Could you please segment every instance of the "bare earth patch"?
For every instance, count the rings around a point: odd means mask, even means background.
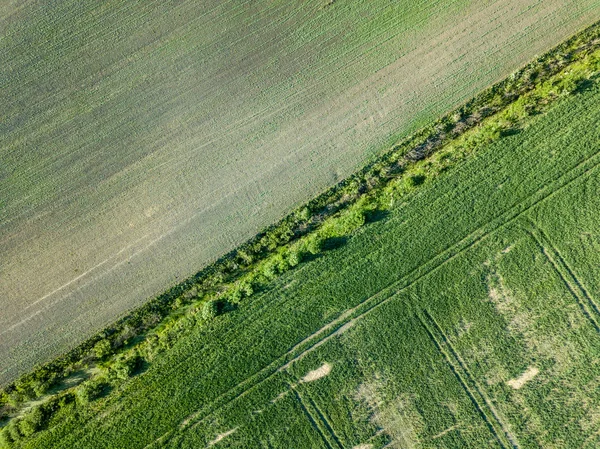
[[[311,371],[304,376],[301,380],[301,382],[311,382],[317,380],[326,376],[331,372],[331,366],[329,363],[325,363],[317,369]]]
[[[414,404],[414,398],[408,394],[403,394],[389,402],[383,400],[382,394],[386,387],[386,382],[381,376],[377,376],[372,381],[361,384],[357,392],[355,399],[365,404],[371,413],[371,420],[383,432],[390,437],[391,441],[386,447],[393,449],[411,449],[420,447],[419,435],[424,429],[425,425],[422,417]],[[352,449],[367,448],[372,446],[366,444],[358,446]]]
[[[536,367],[530,366],[522,375],[517,378],[507,381],[507,384],[514,389],[519,389],[526,383],[534,378],[539,373],[539,369]]]
[[[222,440],[228,436],[234,433],[237,429],[238,428],[235,428],[228,431],[218,435],[215,439],[208,443],[208,445],[209,447],[214,445]]]
[[[360,445],[354,446],[353,449],[372,449],[373,447],[373,445],[371,444],[362,444]]]

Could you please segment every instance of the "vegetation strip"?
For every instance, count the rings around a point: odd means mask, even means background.
[[[153,360],[158,353],[172,346],[176,339],[196,324],[208,321],[257,291],[267,289],[274,278],[309,258],[336,245],[367,221],[375,219],[392,204],[430,178],[461,160],[482,144],[493,141],[527,123],[531,115],[544,111],[554,99],[575,92],[587,83],[595,82],[599,63],[600,29],[595,25],[488,90],[425,130],[399,144],[354,176],[344,181],[197,275],[157,298],[63,357],[43,366],[3,389],[0,405],[6,418],[13,417],[1,434],[9,441],[31,436],[66,405],[74,401],[82,407],[102,395],[106,388],[118,386]],[[521,203],[489,225],[494,229],[514,219],[557,191],[544,186],[525,203]],[[393,297],[392,287],[379,299],[363,303],[358,314],[349,315],[337,324],[326,329],[326,338],[344,327],[350,321]],[[555,181],[560,189],[597,167],[596,154]],[[447,249],[430,270],[415,269],[416,281],[463,250],[454,248]],[[86,368],[88,380],[76,387],[68,385],[69,376]],[[462,242],[468,247],[485,236],[487,232],[481,229]],[[309,342],[306,350],[292,357],[290,362],[320,343],[321,338],[315,343]],[[43,398],[43,403],[30,407],[28,401]],[[405,278],[394,285],[411,285]],[[21,418],[22,410],[31,408]]]

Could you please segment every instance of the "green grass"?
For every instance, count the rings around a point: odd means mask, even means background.
[[[60,0],[51,3],[35,1],[5,1],[0,7],[0,267],[0,290],[3,294],[0,322],[0,384],[4,385],[38,364],[55,358],[162,291],[188,277],[351,173],[386,145],[421,128],[564,39],[598,19],[598,0],[400,0],[337,0],[201,1],[111,0],[104,3]]]
[[[343,244],[276,278],[269,290],[239,303],[236,309],[190,331],[169,350],[158,354],[145,372],[120,385],[111,394],[87,407],[78,407],[68,417],[20,446],[34,448],[199,448],[214,442],[215,447],[348,448],[370,443],[376,449],[391,442],[400,447],[459,448],[567,448],[595,447],[599,442],[600,275],[599,177],[600,163],[600,84],[595,80],[578,93],[559,99],[544,113],[528,120],[526,127],[478,147],[458,165],[426,180],[418,188],[403,185],[386,217],[361,227]],[[326,363],[332,366],[330,374],[312,382],[301,382],[302,376]],[[532,366],[540,373],[517,390],[506,383],[519,377]],[[424,174],[433,169],[426,160],[415,168]]]

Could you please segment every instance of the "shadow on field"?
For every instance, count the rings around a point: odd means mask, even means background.
[[[136,364],[132,372],[131,377],[136,376],[145,372],[148,370],[151,364],[146,360],[144,358],[140,358],[138,362]],[[108,386],[109,390],[106,394],[108,394],[112,388],[113,387],[109,387]]]
[[[340,237],[332,237],[325,239],[325,240],[322,245],[322,250],[324,251],[328,251],[333,250],[339,248],[347,243],[348,239],[348,237],[344,236]]]
[[[580,81],[579,81],[575,90],[573,91],[577,94],[583,93],[584,92],[592,88],[595,84],[595,82],[591,79],[585,79]]]
[[[516,135],[521,133],[522,131],[522,129],[517,127],[512,127],[501,131],[500,133],[500,137],[507,137]]]
[[[104,384],[99,394],[96,398],[96,399],[100,399],[105,397],[107,396],[113,391],[114,387],[109,384]],[[146,365],[143,370],[143,371],[136,372],[135,375],[139,373],[144,372],[147,370],[150,365],[148,362],[143,363]]]
[[[377,222],[382,221],[388,218],[390,214],[390,212],[385,210],[373,210],[375,211],[370,211],[366,213],[365,219],[366,223],[373,223]]]

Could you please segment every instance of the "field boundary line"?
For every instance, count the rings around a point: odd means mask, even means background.
[[[500,418],[491,401],[481,389],[468,369],[468,368],[441,328],[427,310],[422,310],[421,313],[415,314],[438,350],[442,354],[451,370],[474,405],[491,432],[504,449],[510,448],[521,449],[514,436]],[[498,431],[497,427],[502,430]]]
[[[301,396],[294,386],[290,384],[290,389],[298,402],[305,415],[311,424],[311,425],[316,431],[324,442],[328,449],[334,449],[334,448],[328,438],[326,437],[325,432],[318,423],[318,418],[315,418],[312,414],[308,409]],[[323,425],[323,423],[320,424]]]
[[[506,211],[473,231],[458,242],[442,251],[423,264],[414,269],[402,278],[390,284],[325,325],[295,345],[284,354],[250,377],[245,379],[215,399],[214,402],[226,401],[213,407],[207,407],[206,414],[202,417],[195,418],[201,411],[196,412],[186,418],[189,423],[200,421],[245,394],[258,385],[316,348],[321,340],[328,339],[347,324],[361,318],[375,308],[384,304],[396,294],[406,289],[441,267],[488,236],[493,232],[509,224],[537,205],[551,197],[569,185],[600,166],[600,161],[595,160],[600,154],[599,150],[583,160],[551,182],[546,184],[519,203],[515,204]],[[233,396],[228,401],[226,397],[235,389],[251,382],[253,378],[258,381]],[[272,366],[284,361],[277,369]],[[307,344],[309,345],[305,350],[300,349]],[[294,356],[297,350],[302,351]],[[384,297],[377,300],[380,295]],[[411,281],[407,280],[415,276]]]
[[[589,298],[572,272],[566,265],[563,259],[548,239],[544,237],[541,230],[533,221],[529,220],[532,228],[525,230],[534,241],[544,256],[550,263],[563,284],[575,300],[585,318],[589,321],[596,331],[600,334],[600,325],[594,315],[600,315],[596,306],[593,301]]]

